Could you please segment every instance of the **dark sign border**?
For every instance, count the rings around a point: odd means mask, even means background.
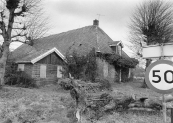
[[[155,62],[149,65],[150,66],[146,69],[145,76],[145,81],[149,88],[156,92],[163,94],[168,94],[173,92],[173,88],[168,90],[162,90],[158,89],[152,85],[149,79],[149,73],[152,68],[159,64],[167,64],[173,66],[173,62],[168,60],[159,60]]]

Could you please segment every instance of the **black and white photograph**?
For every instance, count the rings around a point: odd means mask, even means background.
[[[173,123],[173,0],[0,0],[0,123]]]

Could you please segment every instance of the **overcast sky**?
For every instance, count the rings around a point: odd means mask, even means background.
[[[45,10],[46,12],[49,16],[51,25],[52,25],[52,29],[50,33],[58,33],[90,25],[92,25],[94,19],[98,19],[99,19],[99,24],[100,27],[114,40],[120,40],[124,41],[127,40],[127,35],[129,21],[132,13],[135,7],[141,0],[44,0]],[[99,18],[97,14],[101,15]]]
[[[49,17],[49,21],[51,29],[48,33],[51,34],[55,34],[75,29],[93,24],[93,20],[95,19],[99,19],[99,27],[105,31],[114,41],[118,41],[120,40],[124,43],[128,42],[128,26],[130,22],[130,18],[136,6],[136,5],[140,4],[143,0],[43,0],[44,10],[45,8],[45,14]],[[96,14],[100,14],[101,16],[100,17]]]

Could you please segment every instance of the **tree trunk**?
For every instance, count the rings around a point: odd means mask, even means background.
[[[10,15],[9,13],[9,17],[7,29],[5,27],[4,21],[2,24],[2,28],[1,26],[2,30],[2,35],[4,39],[4,41],[2,47],[2,55],[0,59],[0,88],[1,86],[1,89],[4,84],[4,80],[6,65],[7,60],[9,52],[9,47],[11,40],[11,33],[13,28],[14,18],[14,14],[15,8],[11,8],[13,9],[9,9]]]
[[[150,59],[146,59],[146,64],[145,73],[147,68],[149,65],[150,65],[152,60]],[[146,85],[145,78],[142,85],[142,88],[147,88],[147,83]]]
[[[3,44],[3,48],[2,57],[0,59],[0,86],[1,88],[4,84],[4,81],[5,71],[7,59],[9,52],[9,43],[8,42],[4,42]]]

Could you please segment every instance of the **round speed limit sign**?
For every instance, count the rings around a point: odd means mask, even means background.
[[[150,65],[147,69],[145,75],[145,79],[146,83],[150,89],[151,89],[159,93],[166,94],[173,92],[173,63],[172,61],[164,60],[159,60],[155,62]]]

